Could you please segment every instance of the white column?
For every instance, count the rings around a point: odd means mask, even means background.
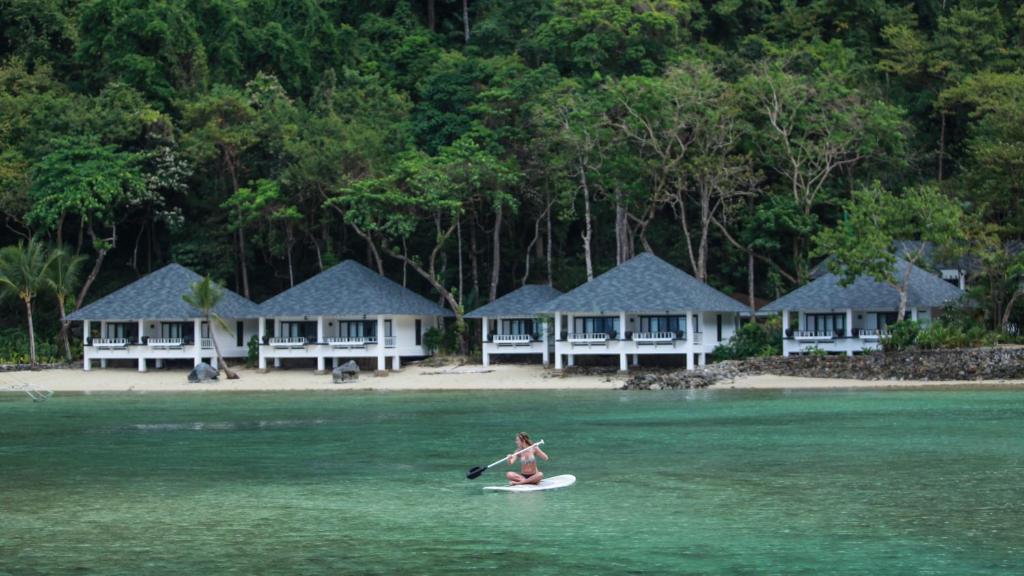
[[[339,359],[339,358],[335,356],[336,357],[332,357],[332,369],[336,369],[338,367]]]
[[[620,372],[624,372],[628,371],[627,354],[625,353],[619,353],[619,364],[620,364],[619,368]]]
[[[788,358],[789,354],[787,344],[787,333],[790,328],[790,310],[782,310],[782,326],[783,348],[783,356]]]
[[[138,357],[138,371],[141,372],[146,372],[146,361],[144,357],[140,357],[139,359]]]
[[[488,367],[490,364],[488,348],[489,328],[489,321],[487,317],[482,317],[482,358],[483,366]]]
[[[100,325],[101,331],[100,338],[107,338],[107,321],[103,320]]]
[[[692,312],[687,311],[685,315],[687,326],[687,331],[686,360],[686,370],[694,370],[694,341],[696,333],[693,318]]]
[[[798,314],[798,325],[796,330],[807,330],[806,317],[805,319],[806,314],[801,310]]]
[[[215,370],[218,369],[218,361],[215,353],[211,355],[210,362],[211,367],[215,369]]]
[[[202,339],[201,326],[201,320],[197,318],[198,319],[194,319],[194,366],[198,366],[202,361],[202,348],[201,343]]]
[[[852,338],[853,334],[853,309],[847,309],[846,314],[846,319],[845,336],[848,338]]]
[[[158,370],[163,368],[163,360],[158,358],[159,359],[155,359],[155,366]]]
[[[540,321],[542,340],[542,362],[543,366],[547,367],[550,361],[549,354],[549,347],[548,326],[547,321]]]
[[[145,323],[143,319],[139,319],[138,322],[138,344],[142,344],[144,335],[145,327]]]
[[[639,354],[633,354],[632,357],[632,362],[633,366],[639,366]]]
[[[575,328],[575,318],[574,314],[567,314],[567,334],[572,334]],[[566,344],[568,353],[567,355],[568,359],[567,363],[570,367],[574,366],[574,355],[572,352],[572,348],[570,344],[568,344],[568,339]]]
[[[324,342],[325,325],[323,316],[317,316],[317,344],[320,344]],[[325,373],[325,358],[323,350],[323,346],[317,346],[317,373]]]
[[[397,371],[401,369],[401,364],[400,355],[396,353],[393,357],[392,368],[393,371]]]
[[[622,311],[619,315],[619,331],[618,338],[621,342],[621,340],[625,340],[626,326],[626,313]]]
[[[385,330],[384,315],[377,315],[376,319],[377,323],[376,329],[377,341],[377,369],[378,373],[384,373],[386,369],[385,360]]]
[[[562,356],[560,348],[561,344],[560,340],[561,334],[561,315],[559,312],[555,312],[554,317],[554,327],[555,349],[555,369],[560,371],[563,367],[562,360]]]
[[[911,320],[916,321],[914,322],[918,321],[918,309],[915,307],[911,309]]]
[[[107,365],[107,360],[106,358],[102,358],[100,361],[100,365],[102,369],[106,369],[108,364]]]
[[[261,316],[258,320],[258,337],[259,351],[258,366],[259,370],[264,371],[267,369],[267,360],[265,355],[265,351],[267,348],[264,341],[265,337],[265,318]]]
[[[91,327],[91,322],[88,320],[84,320],[83,325],[83,368],[86,372],[91,370],[91,360],[90,356],[91,346],[87,344],[90,337]]]
[[[706,365],[706,353],[702,351],[699,355],[699,366],[701,366],[702,367]]]

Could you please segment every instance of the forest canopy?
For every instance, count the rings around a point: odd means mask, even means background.
[[[963,211],[957,242],[983,252],[980,297],[991,325],[1007,322],[1024,268],[1014,247],[1024,231],[1024,6],[1007,0],[785,0],[781,1],[641,0],[0,0],[0,247],[37,237],[85,258],[86,286],[66,306],[77,307],[173,260],[259,301],[350,257],[463,313],[527,282],[568,289],[646,249],[726,292],[771,299],[806,281],[820,251],[814,240],[841,222],[864,190],[901,197],[926,188]],[[14,322],[16,302],[3,308]]]

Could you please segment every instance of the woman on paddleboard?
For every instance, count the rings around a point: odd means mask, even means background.
[[[514,464],[517,457],[521,464],[521,472],[517,473],[511,471],[507,472],[506,476],[512,485],[531,484],[538,484],[543,478],[543,473],[538,470],[536,459],[538,456],[545,460],[549,459],[548,455],[538,446],[534,446],[518,455],[509,454],[508,459],[509,465]],[[533,443],[526,432],[521,432],[516,435],[516,441],[517,451],[530,447]]]

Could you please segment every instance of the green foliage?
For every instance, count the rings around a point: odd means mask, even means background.
[[[885,351],[899,351],[907,349],[913,346],[916,342],[917,337],[920,330],[920,326],[918,322],[911,320],[903,320],[889,326],[890,335],[882,338],[881,343]]]
[[[31,360],[29,339],[26,331],[21,327],[0,328],[0,365],[19,364],[30,364]],[[37,362],[47,364],[63,362],[63,355],[59,343],[54,339],[41,339],[36,342],[36,350]]]
[[[743,325],[734,337],[728,342],[717,346],[712,354],[713,361],[736,360],[753,357],[777,356],[782,354],[781,319],[774,317],[764,322],[749,322]]]
[[[247,343],[247,349],[246,366],[249,368],[255,368],[258,364],[260,343],[257,335],[252,335]]]

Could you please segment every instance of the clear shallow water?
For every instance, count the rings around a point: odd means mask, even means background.
[[[1024,391],[745,392],[724,390],[703,392],[283,393],[59,396],[39,405],[14,395],[0,395],[0,574],[654,574],[1021,574],[1024,568]],[[525,495],[483,493],[479,487],[502,479],[504,466],[470,482],[462,476],[470,466],[486,464],[512,450],[512,435],[521,428],[544,440],[552,461],[541,467],[547,474],[574,473],[580,481],[570,489]]]

